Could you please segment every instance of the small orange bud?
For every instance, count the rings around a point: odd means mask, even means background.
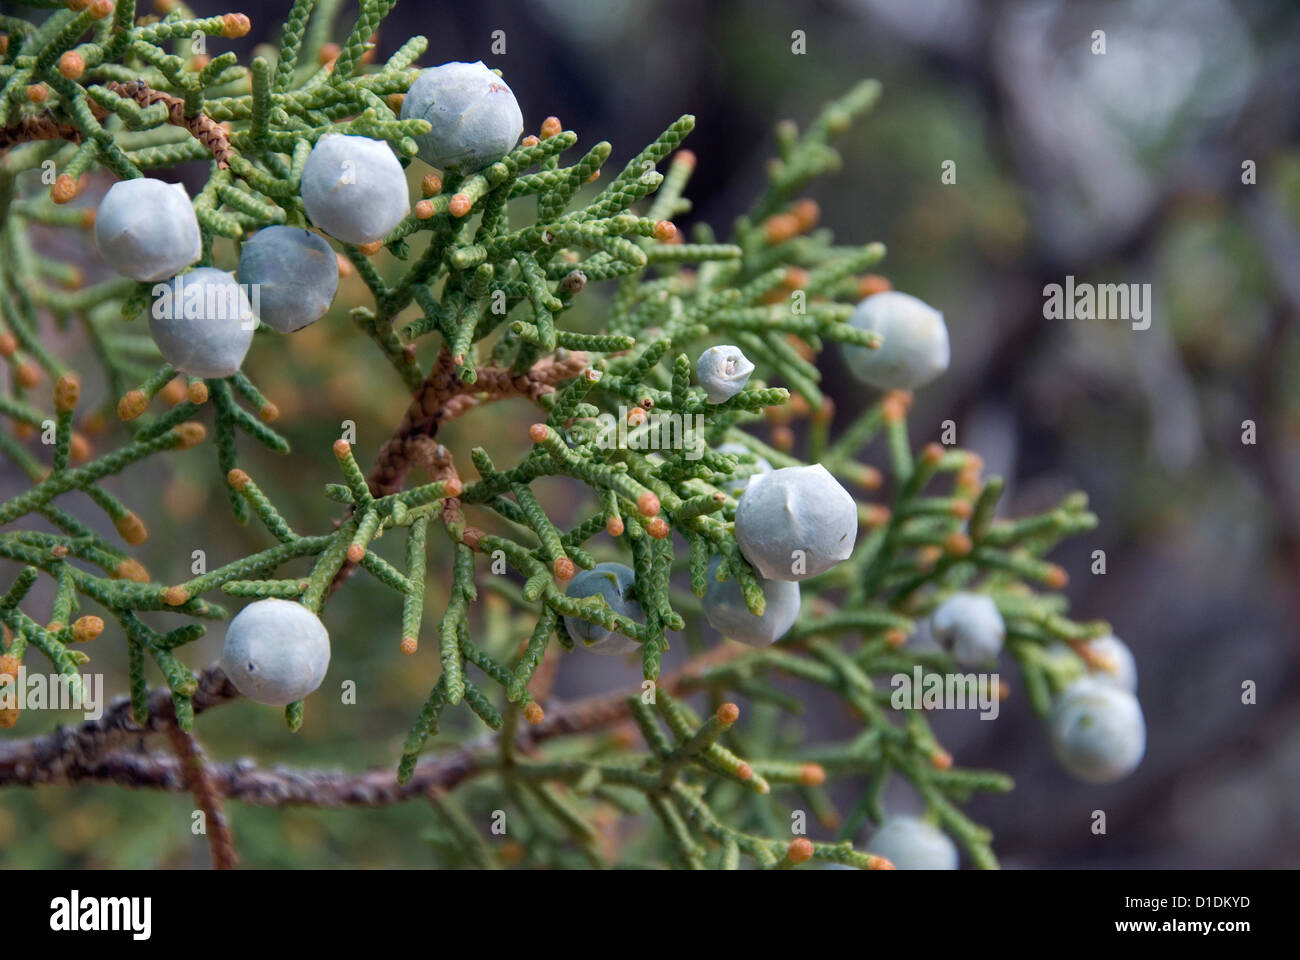
[[[222,33],[225,38],[236,38],[244,36],[251,30],[251,24],[249,18],[241,13],[230,13],[222,16]]]
[[[359,252],[368,257],[377,254],[383,247],[383,243],[381,239],[367,243],[358,245]]]
[[[438,174],[427,174],[422,178],[421,185],[423,196],[428,197],[436,196],[441,193],[443,187],[443,183],[442,179]]]
[[[932,442],[925,445],[921,452],[921,459],[927,464],[933,466],[937,465],[942,459],[944,455],[944,448],[938,443]]]
[[[399,113],[405,100],[405,93],[393,93],[385,97],[385,102],[394,113]]]
[[[430,200],[425,199],[418,202],[415,206],[414,211],[418,219],[422,220],[426,220],[432,217],[435,211],[434,206]]]
[[[792,290],[797,290],[805,288],[811,280],[810,272],[802,267],[794,266],[790,266],[786,268],[782,283],[788,288]]]
[[[531,440],[535,443],[540,443],[547,439],[550,432],[549,427],[543,423],[534,423],[529,428],[529,435]]]
[[[272,423],[277,421],[280,415],[280,409],[276,404],[270,401],[266,401],[259,410],[259,416],[262,421],[266,423]]]
[[[635,406],[628,411],[627,418],[628,426],[637,427],[645,423],[648,419],[646,410],[640,406]]]
[[[463,490],[463,485],[461,480],[456,476],[444,481],[444,495],[448,497],[459,497]]]
[[[88,439],[81,433],[74,432],[70,438],[69,450],[69,454],[72,461],[79,463],[87,461],[90,457],[92,452],[92,447]]]
[[[189,59],[188,67],[191,72],[200,73],[210,64],[210,57],[204,54],[196,54]]]
[[[917,554],[917,559],[922,568],[929,568],[934,566],[943,555],[942,548],[934,545],[928,545],[918,549]]]
[[[562,132],[562,125],[557,116],[549,116],[541,123],[540,134],[542,139],[548,139]]]
[[[562,583],[565,583],[573,579],[577,572],[575,563],[568,557],[559,557],[553,563],[553,571],[556,579]]]
[[[889,523],[891,516],[891,512],[888,507],[880,504],[866,504],[865,519],[866,525],[872,527],[879,527]]]
[[[534,701],[527,704],[523,710],[523,718],[531,725],[536,726],[542,723],[545,715],[542,707]]]
[[[772,429],[771,439],[772,445],[779,450],[784,451],[789,451],[794,447],[796,439],[794,432],[789,426],[783,425],[777,425]]]
[[[19,383],[26,388],[30,388],[36,385],[40,379],[40,370],[34,363],[27,361],[19,365],[15,370],[15,374]]]
[[[98,20],[102,20],[111,14],[114,10],[115,5],[112,0],[92,0],[89,7],[92,18]]]
[[[646,531],[652,538],[661,540],[667,538],[670,534],[670,527],[666,520],[661,517],[655,517],[646,524]]]
[[[170,606],[180,606],[186,604],[190,598],[189,592],[184,588],[180,586],[172,586],[165,589],[163,593],[163,601]]]
[[[114,520],[115,528],[124,541],[133,546],[137,546],[145,542],[148,537],[148,530],[142,519],[132,511],[128,511]]]
[[[148,407],[149,399],[143,391],[136,389],[129,391],[120,399],[117,409],[119,418],[124,421],[130,421],[141,415]]]
[[[887,630],[884,636],[887,644],[892,648],[896,649],[902,647],[906,642],[908,638],[908,632],[900,628],[892,628]]]
[[[341,460],[347,459],[351,454],[351,444],[345,439],[341,438],[333,442],[333,452],[336,457]]]
[[[26,97],[28,101],[34,104],[39,104],[44,102],[47,98],[48,94],[48,90],[44,83],[37,83],[28,86],[26,90]]]
[[[882,400],[882,417],[885,423],[899,423],[905,418],[908,407],[908,401],[903,395],[904,391],[889,391]]]
[[[245,485],[251,480],[249,476],[243,469],[235,468],[229,471],[227,477],[228,483],[236,490],[242,490]]]
[[[644,517],[653,517],[657,515],[661,508],[661,503],[659,497],[651,491],[646,490],[639,495],[637,501],[637,508],[639,513]]]
[[[174,428],[178,441],[176,449],[185,450],[196,446],[203,442],[206,437],[206,429],[202,424],[194,421],[186,421]]]
[[[401,639],[400,648],[402,653],[409,656],[417,652],[418,648],[418,643],[417,638],[410,636],[406,636]]]
[[[367,552],[365,548],[362,544],[353,543],[347,548],[346,555],[348,562],[354,564],[359,564]]]
[[[826,776],[825,770],[820,764],[812,763],[808,763],[801,766],[799,780],[802,785],[812,787],[819,786],[825,782]]]
[[[336,61],[341,52],[341,48],[337,43],[331,42],[325,42],[318,51],[318,62],[323,65],[327,65]]]
[[[169,406],[175,406],[185,400],[187,396],[186,384],[182,377],[177,377],[167,382],[159,392],[158,397]]]
[[[737,767],[736,774],[741,781],[747,781],[753,778],[753,770],[749,763],[743,762]]]
[[[969,517],[973,511],[973,506],[969,500],[959,499],[954,501],[950,509],[951,514],[958,519],[965,519]]]
[[[730,702],[726,702],[719,706],[716,711],[716,717],[722,723],[729,726],[735,723],[739,717],[740,711],[738,706],[734,703]]]
[[[65,79],[74,80],[80,77],[85,69],[85,60],[77,51],[69,50],[61,55],[58,62],[58,70]]]
[[[355,269],[350,261],[343,254],[336,254],[336,258],[340,277],[349,277],[355,275]]]
[[[529,134],[524,137],[521,142],[523,146],[527,147],[536,146],[541,140],[535,135]]]
[[[33,436],[35,432],[35,427],[29,423],[23,422],[16,422],[14,425],[14,434],[21,440],[26,440]]]
[[[817,202],[810,198],[802,198],[793,205],[792,213],[799,225],[800,232],[807,232],[815,226],[820,217],[820,208]]]
[[[768,243],[774,245],[785,242],[797,236],[800,231],[799,221],[793,214],[781,213],[768,218],[763,227],[765,237]]]
[[[1049,588],[1054,589],[1063,589],[1068,583],[1068,574],[1065,569],[1059,566],[1054,565],[1048,570],[1044,581]]]
[[[68,373],[60,376],[55,385],[54,396],[55,410],[60,413],[71,412],[75,407],[78,401],[80,392],[80,380],[75,374]]]
[[[60,174],[50,189],[50,195],[53,202],[57,204],[64,204],[76,197],[80,189],[79,182],[67,174]]]
[[[624,531],[624,524],[621,516],[611,516],[606,523],[606,530],[610,536],[617,537],[622,535]]]
[[[457,193],[452,198],[449,204],[449,211],[453,217],[460,218],[466,216],[470,211],[472,207],[472,202],[468,195],[461,193]]]
[[[209,398],[209,389],[206,383],[201,379],[196,379],[187,383],[186,398],[191,404],[200,405],[206,402]]]
[[[811,840],[805,837],[798,837],[791,842],[787,850],[787,859],[792,863],[797,864],[807,862],[814,856],[814,846]]]
[[[136,560],[127,557],[118,563],[115,572],[116,578],[141,583],[148,583],[151,578],[146,568]]]
[[[105,624],[102,618],[92,615],[79,617],[73,624],[73,631],[72,638],[74,642],[88,642],[98,636],[103,632]]]
[[[888,859],[874,855],[869,855],[867,869],[872,870],[896,870],[895,865]]]
[[[677,151],[674,155],[672,163],[677,164],[685,165],[688,169],[693,169],[697,161],[696,155],[690,149],[683,149]]]
[[[665,220],[659,220],[654,224],[653,231],[654,238],[662,242],[671,242],[676,236],[678,231],[676,227],[671,221]]]
[[[944,543],[944,549],[947,554],[957,557],[963,557],[969,555],[973,547],[972,539],[966,534],[959,532],[955,532],[946,537]]]
[[[7,357],[11,356],[18,350],[18,343],[15,337],[12,333],[6,331],[0,334],[0,356]]]

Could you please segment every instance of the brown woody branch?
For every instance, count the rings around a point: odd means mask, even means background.
[[[158,103],[163,104],[167,110],[169,124],[186,129],[212,154],[219,168],[224,169],[230,167],[230,160],[234,155],[226,129],[201,112],[192,117],[186,116],[184,100],[151,88],[141,79],[129,82],[114,81],[107,84],[107,89],[122,97],[136,101],[143,108]]]
[[[57,121],[50,113],[25,115],[16,123],[0,129],[0,150],[4,150],[23,142],[60,139],[80,145],[82,137],[79,130],[75,126]]]
[[[223,870],[234,869],[238,862],[231,831],[222,806],[222,795],[214,781],[196,737],[182,730],[174,721],[166,730],[178,763],[181,782],[192,794],[205,819],[204,825],[214,869]]]

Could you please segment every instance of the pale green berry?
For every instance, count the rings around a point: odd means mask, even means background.
[[[888,859],[898,870],[957,870],[959,858],[956,846],[944,832],[922,819],[908,816],[893,816],[886,820],[868,842],[867,848],[871,853]]]
[[[1145,752],[1146,728],[1142,710],[1136,696],[1112,683],[1089,676],[1076,681],[1063,692],[1053,706],[1049,721],[1050,734],[1055,753],[1066,770],[1078,779],[1099,783],[1113,782],[1126,776],[1139,766]]]
[[[384,141],[354,135],[326,134],[317,140],[303,167],[300,190],[304,208],[313,223],[327,234],[347,243],[364,244],[375,242],[387,236],[409,212],[409,197],[404,170],[389,145]]]
[[[716,555],[709,563],[706,592],[703,601],[703,610],[710,624],[728,638],[753,646],[765,646],[773,643],[788,632],[797,619],[801,604],[801,593],[798,582],[759,579],[766,603],[762,616],[756,616],[750,611],[735,575],[723,583],[715,578],[722,559]]]
[[[696,373],[699,384],[704,388],[708,402],[714,404],[720,403],[740,393],[753,373],[755,368],[738,347],[730,345],[712,346],[702,353],[697,362]]]
[[[522,113],[514,94],[504,80],[480,62],[451,62],[424,70],[405,93],[400,112],[401,119],[423,119],[430,123],[430,131],[414,136],[420,158],[440,170],[458,170],[464,173],[475,172],[501,159],[515,146],[523,131]]]
[[[237,271],[240,282],[246,285],[259,320],[283,334],[296,331],[320,319],[328,310],[336,293],[338,282],[338,257],[327,242],[317,234],[300,228],[276,225],[261,229],[242,246]]]
[[[880,389],[915,389],[932,381],[946,370],[950,361],[949,337],[942,313],[915,297],[896,291],[884,291],[860,301],[848,321],[858,329],[881,334],[882,342],[878,348],[872,349],[852,344],[843,344],[843,355],[849,370],[859,379]]]
[[[753,476],[738,503],[734,525],[737,542],[744,556],[763,578],[795,582],[822,573],[849,557],[854,547],[858,524],[857,506],[852,497],[821,464],[788,467]]]
[[[231,376],[238,371],[251,344],[256,323],[248,298],[232,274],[209,267],[202,267],[173,278],[170,282],[157,284],[149,321],[150,333],[164,359],[178,371],[197,377],[223,378]]]
[[[153,282],[170,278],[198,260],[201,254],[200,229],[189,197],[183,185],[150,178],[138,178],[114,183],[99,204],[95,220],[95,242],[104,260],[118,272],[138,281]]]
[[[644,612],[636,597],[636,580],[634,571],[625,565],[606,561],[577,574],[566,588],[566,596],[578,599],[596,596],[602,597],[614,612],[635,621],[644,622]],[[596,623],[574,616],[565,616],[563,620],[568,633],[594,653],[603,654],[620,654],[639,649],[639,643],[634,639]]]
[[[239,692],[250,699],[263,704],[283,706],[304,698],[319,687],[325,676],[330,658],[330,643],[326,629],[317,616],[300,603],[276,598],[266,598],[248,605],[229,623],[223,643],[221,667]]]
[[[977,665],[996,657],[1001,650],[1005,639],[1005,625],[995,602],[985,594],[959,592],[946,599],[934,612],[931,619],[931,631],[935,639],[962,665]]]

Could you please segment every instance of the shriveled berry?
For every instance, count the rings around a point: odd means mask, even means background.
[[[741,392],[755,369],[753,363],[749,361],[738,347],[730,345],[718,345],[710,348],[702,353],[697,362],[696,372],[698,381],[705,391],[708,403],[720,403]]]
[[[1054,704],[1049,721],[1050,734],[1055,753],[1064,768],[1075,777],[1088,782],[1105,783],[1119,780],[1136,769],[1145,754],[1146,730],[1142,709],[1136,697],[1113,683],[1086,676],[1072,683]]]
[[[788,467],[753,476],[739,502],[735,517],[735,536],[742,552],[763,578],[776,580],[801,580],[824,572],[850,556],[854,547],[858,526],[857,506],[852,497],[821,464]]]
[[[154,282],[172,277],[199,259],[201,251],[200,230],[190,199],[183,185],[150,178],[138,178],[116,182],[111,186],[98,206],[95,224],[95,236],[97,247],[107,263],[120,273],[141,282]]]
[[[708,583],[703,601],[703,610],[710,624],[726,637],[753,646],[765,646],[775,642],[789,630],[797,618],[801,604],[800,588],[797,582],[776,580],[759,579],[766,602],[763,616],[756,616],[749,610],[735,574],[725,582],[720,582],[715,578],[722,559],[716,555],[710,562],[708,569]]]
[[[893,816],[886,820],[875,833],[867,845],[871,853],[889,860],[898,870],[955,870],[958,866],[958,851],[952,840],[938,828],[919,818],[907,816]]]
[[[300,603],[277,598],[266,598],[246,606],[231,622],[224,637],[221,661],[222,668],[241,694],[259,703],[282,706],[303,698],[317,689],[323,680],[330,661],[330,643],[327,630],[316,615]]]
[[[408,213],[410,209],[404,170],[387,142],[354,135],[328,134],[318,139],[304,165],[300,191],[306,213],[315,225],[330,235],[348,243],[364,244],[382,240]]]
[[[859,329],[880,334],[884,342],[875,350],[847,343],[843,347],[845,363],[857,378],[880,389],[914,389],[932,381],[947,369],[950,359],[949,337],[942,314],[916,297],[896,291],[883,291],[868,297],[859,303],[848,321]]]
[[[166,361],[179,371],[197,377],[226,378],[238,371],[251,344],[256,323],[248,298],[232,274],[204,266],[174,278],[168,283],[159,285],[150,315],[149,325],[151,336]]]
[[[307,326],[324,316],[333,301],[338,285],[337,256],[327,242],[317,234],[300,228],[275,225],[260,230],[242,246],[237,272],[239,280],[257,294],[252,298],[255,312],[260,320],[281,333],[289,333]]]
[[[946,599],[933,613],[930,626],[933,636],[961,665],[976,665],[996,657],[1001,650],[1005,639],[1005,625],[994,601],[988,595],[968,592],[959,592]]]
[[[636,580],[634,571],[625,565],[606,561],[578,574],[569,584],[565,592],[567,596],[579,599],[596,596],[601,596],[614,612],[635,621],[644,622],[644,612],[636,597]],[[596,654],[619,654],[638,649],[639,645],[636,640],[606,628],[599,624],[573,616],[564,616],[564,624],[570,635]]]
[[[480,62],[451,62],[424,70],[407,91],[400,113],[402,119],[423,119],[431,124],[430,131],[415,137],[419,158],[441,170],[458,170],[465,173],[475,172],[501,159],[515,146],[523,132],[522,114],[514,94],[504,81]]]

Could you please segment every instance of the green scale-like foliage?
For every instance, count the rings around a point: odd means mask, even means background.
[[[181,726],[191,727],[196,677],[177,655],[226,611],[208,596],[293,598],[320,613],[344,567],[353,564],[399,595],[403,648],[425,636],[438,645],[441,669],[400,753],[399,781],[411,777],[446,716],[465,707],[501,736],[500,757],[480,759],[479,771],[500,774],[490,802],[524,810],[530,857],[603,863],[592,821],[595,806],[657,816],[663,832],[637,855],[692,866],[788,866],[807,858],[863,867],[881,863],[847,843],[864,822],[882,820],[881,792],[893,772],[912,782],[932,818],[960,840],[976,865],[995,865],[989,834],[958,809],[974,790],[1010,790],[1005,775],[952,766],[920,711],[893,711],[881,675],[955,669],[943,652],[912,652],[901,641],[953,589],[974,588],[994,596],[1037,711],[1078,667],[1044,655],[1046,646],[1104,635],[1107,625],[1069,620],[1061,594],[1062,570],[1042,558],[1060,539],[1096,524],[1079,494],[1039,517],[994,522],[1001,481],[981,478],[973,455],[931,444],[914,457],[903,394],[882,396],[834,434],[815,356],[832,343],[877,347],[879,339],[848,324],[863,274],[884,260],[884,245],[843,246],[802,220],[798,200],[806,182],[842,163],[830,141],[877,100],[880,85],[864,81],[828,107],[802,135],[784,123],[766,190],[724,243],[702,224],[686,243],[667,222],[686,213],[693,157],[677,149],[695,123],[683,115],[612,177],[603,169],[613,150],[602,141],[565,166],[579,135],[567,130],[525,140],[501,160],[470,176],[449,175],[382,243],[406,267],[387,282],[358,246],[340,245],[375,300],[351,316],[412,394],[440,375],[468,398],[486,367],[524,376],[549,360],[574,370],[532,397],[540,406],[531,450],[518,464],[496,464],[482,447],[459,455],[479,476],[373,492],[347,441],[334,447],[342,478],[320,498],[319,534],[298,534],[239,465],[243,434],[282,454],[289,443],[267,423],[275,410],[246,375],[189,384],[189,397],[159,416],[144,411],[176,375],[128,321],[146,309],[150,286],[119,278],[76,290],[76,270],[33,249],[33,227],[86,228],[85,212],[57,204],[35,183],[45,160],[74,180],[100,166],[121,179],[206,158],[210,177],[194,200],[208,265],[215,247],[271,224],[308,225],[297,189],[311,145],[326,132],[354,133],[387,141],[407,164],[427,123],[397,118],[391,97],[412,84],[426,40],[411,38],[384,64],[367,64],[369,43],[392,0],[367,0],[334,61],[317,66],[339,2],[296,0],[283,28],[278,58],[242,66],[227,52],[193,70],[184,55],[195,33],[235,35],[248,27],[229,17],[197,18],[177,2],[163,18],[137,18],[132,0],[120,0],[109,16],[59,7],[40,24],[0,17],[0,129],[54,123],[61,136],[13,144],[0,161],[0,317],[12,376],[0,412],[20,428],[56,424],[52,468],[5,432],[0,448],[31,480],[30,489],[0,505],[0,523],[48,520],[59,533],[0,532],[0,555],[21,567],[0,605],[11,659],[36,650],[71,678],[88,657],[70,646],[73,617],[85,602],[119,622],[96,643],[127,643],[135,719],[145,721],[150,660],[171,688]],[[758,578],[735,544],[733,487],[716,481],[741,463],[711,448],[736,442],[779,467],[804,463],[743,429],[765,417],[807,417],[809,456],[854,491],[880,488],[883,474],[859,455],[882,432],[888,449],[888,502],[859,504],[864,530],[850,559],[803,584],[803,613],[779,644],[702,662],[669,692],[630,673],[628,710],[648,749],[611,751],[608,739],[590,735],[554,755],[514,755],[518,718],[541,719],[529,687],[551,644],[574,649],[562,618],[577,617],[622,631],[640,643],[643,678],[654,682],[671,642],[704,649],[701,607],[711,557],[720,554],[755,614],[765,604]],[[209,440],[238,519],[261,521],[274,545],[178,585],[148,582],[123,546],[94,533],[57,503],[73,490],[88,494],[132,544],[139,518],[98,484],[141,460]],[[72,405],[47,415],[40,405],[40,373],[69,390],[71,371],[42,341],[41,314],[83,326],[110,389],[102,410],[126,419],[131,439],[104,456],[73,466]],[[791,677],[847,704],[862,726],[849,741],[814,747],[783,735],[771,717],[803,707],[782,681]],[[638,449],[650,425],[629,424],[627,445],[602,443],[601,416],[629,408],[704,420],[704,454]],[[791,847],[774,790],[828,820],[832,809],[822,778],[864,785],[835,842]],[[564,593],[568,575],[612,558],[633,567],[644,623]],[[738,344],[759,367],[745,390],[715,405],[691,382],[694,357],[713,342]],[[437,795],[434,841],[452,861],[487,866],[494,856],[451,794]],[[136,81],[184,101],[184,114],[228,125],[228,148],[218,156],[160,104],[144,105],[111,86]],[[569,477],[588,491],[575,527],[556,523],[532,487],[542,477]],[[46,627],[21,609],[40,571],[58,582],[55,615]],[[574,330],[567,314],[578,299],[599,297],[608,289],[600,330]],[[425,578],[450,578],[447,607],[425,620]],[[384,535],[406,539],[400,569],[367,548]],[[161,633],[137,614],[165,610],[187,622]],[[717,711],[702,720],[681,697],[702,692]],[[276,578],[282,564],[313,557],[306,577]],[[513,223],[521,197],[536,198],[536,220]],[[58,69],[70,49],[86,64],[74,80]],[[756,722],[737,722],[729,697],[751,703]],[[487,600],[504,597],[514,611],[504,622]],[[487,571],[501,557],[523,582]],[[301,702],[286,709],[291,729],[304,722]],[[196,422],[212,407],[212,431]]]

